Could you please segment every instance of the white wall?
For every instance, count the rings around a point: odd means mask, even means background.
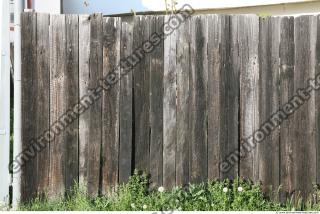
[[[34,3],[33,8],[36,12],[47,13],[60,14],[61,12],[61,1],[59,0],[34,0]],[[80,1],[82,0],[78,0]]]

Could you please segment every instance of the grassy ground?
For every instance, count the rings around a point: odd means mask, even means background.
[[[175,188],[169,192],[160,187],[159,189],[149,190],[149,182],[146,176],[136,173],[130,179],[129,183],[118,187],[116,191],[106,196],[102,196],[95,198],[88,197],[83,188],[77,188],[65,199],[61,199],[54,201],[37,199],[30,203],[21,205],[20,210],[24,211],[28,210],[35,211],[105,211],[139,211],[143,210],[148,211],[170,211],[174,210],[187,211],[217,211],[228,211],[233,210],[237,211],[242,210],[248,211],[255,210],[263,211],[268,210],[281,210],[285,211],[302,210],[320,210],[320,204],[316,203],[312,200],[306,203],[297,202],[295,204],[289,201],[285,204],[281,204],[277,202],[267,199],[263,194],[259,185],[253,185],[247,182],[239,181],[232,183],[228,181],[221,182],[215,181],[197,185],[190,185],[186,188]],[[315,199],[320,196],[320,192],[316,191],[314,195]]]

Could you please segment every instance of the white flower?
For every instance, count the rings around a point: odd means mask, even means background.
[[[131,206],[133,209],[136,208],[134,203],[131,203]]]
[[[243,188],[242,187],[238,187],[238,192],[242,192],[243,190]]]
[[[147,209],[147,205],[143,205],[143,209]]]
[[[158,190],[160,193],[164,192],[164,186],[163,188],[162,186],[158,188]]]
[[[224,187],[223,190],[223,192],[227,193],[228,192],[228,188],[226,187]]]

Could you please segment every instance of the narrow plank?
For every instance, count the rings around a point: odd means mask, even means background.
[[[295,59],[294,82],[294,92],[299,94],[300,101],[304,100],[303,105],[299,110],[294,113],[294,128],[293,140],[294,146],[293,150],[294,154],[294,166],[295,190],[297,194],[301,193],[302,198],[307,198],[312,191],[313,185],[316,181],[316,153],[315,130],[315,95],[313,90],[312,92],[312,86],[308,87],[304,95],[302,95],[300,89],[306,87],[310,78],[314,78],[315,74],[315,64],[316,30],[316,17],[312,16],[303,16],[295,18]]]
[[[78,15],[66,15],[66,47],[67,51],[65,60],[66,62],[66,70],[65,74],[66,82],[65,91],[63,95],[65,100],[65,109],[73,109],[74,105],[78,104],[79,96],[79,19]],[[79,139],[79,126],[78,115],[72,124],[68,125],[66,132],[65,142],[66,146],[65,173],[65,182],[66,190],[69,191],[80,181],[78,180],[79,174],[79,160],[78,162],[79,149],[78,145]]]
[[[131,175],[133,166],[132,162],[133,154],[133,107],[133,66],[130,62],[130,57],[132,53],[133,47],[133,24],[134,17],[128,18],[121,18],[121,61],[122,61],[120,85],[120,138],[119,161],[119,183],[126,183]]]
[[[148,54],[144,51],[144,41],[147,41],[149,37],[149,20],[147,16],[139,16],[135,18],[134,31],[134,46],[136,55],[140,58],[138,65],[135,66],[133,76],[134,74],[134,117],[135,125],[134,123],[135,149],[135,168],[148,173],[150,168],[149,162],[150,140],[149,110],[150,102],[149,92],[150,84],[150,67],[149,62],[150,58]]]
[[[190,21],[188,20],[180,26],[177,30],[177,54],[176,58],[177,92],[177,111],[176,115],[177,123],[177,130],[176,171],[176,184],[180,186],[188,185],[189,181],[189,143],[190,139],[189,124],[189,95],[190,91],[189,84],[190,68],[189,64],[190,56],[189,54],[190,50]]]
[[[52,56],[50,59],[50,104],[50,124],[53,124],[59,121],[61,115],[66,112],[66,96],[69,96],[64,92],[67,90],[66,61],[67,54],[66,47],[66,19],[65,15],[51,15],[50,24],[51,28],[50,55]],[[65,191],[65,173],[66,167],[65,163],[66,157],[66,140],[67,132],[63,130],[50,143],[50,185],[49,194],[51,198],[57,198],[64,195]]]
[[[273,126],[274,128],[269,127],[273,125],[268,121],[279,108],[279,54],[280,32],[280,18],[271,17],[273,18],[260,18],[260,23],[259,67],[259,123],[260,129],[263,133],[265,137],[264,140],[259,143],[259,180],[262,182],[264,191],[270,193],[278,191],[280,177],[279,176],[279,170],[280,144],[279,146],[280,135],[278,126]]]
[[[168,35],[164,41],[164,70],[163,85],[164,89],[163,100],[163,184],[166,188],[170,188],[175,186],[176,171],[175,168],[176,152],[177,128],[176,119],[176,47],[177,35],[175,30],[169,35]],[[168,14],[163,22],[167,23],[171,17]]]
[[[281,17],[279,57],[280,59],[280,89],[279,87],[280,94],[279,105],[284,106],[290,99],[294,93],[294,61],[295,55],[294,32],[294,17]],[[293,154],[293,137],[292,132],[293,134],[293,120],[291,116],[281,123],[280,130],[280,183],[282,187],[280,198],[281,201],[285,201],[287,197],[289,198],[294,189],[294,184],[293,163],[294,159]]]
[[[90,63],[89,65],[90,57],[90,19],[89,15],[79,15],[79,97],[81,98],[88,94],[88,87],[90,68]],[[89,136],[89,125],[90,112],[87,111],[82,113],[79,117],[79,184],[82,186],[88,186],[88,173],[87,168],[88,164],[87,153],[89,140],[88,136]]]
[[[101,153],[102,133],[102,98],[101,100],[102,92],[102,88],[99,94],[92,90],[96,89],[103,74],[103,48],[102,44],[103,26],[102,24],[103,20],[102,14],[94,14],[90,16],[90,55],[88,81],[87,93],[96,96],[95,102],[92,104],[88,110],[89,117],[87,122],[88,127],[87,146],[86,156],[87,160],[87,175],[88,182],[87,184],[88,192],[91,196],[95,196],[99,193],[100,169],[100,157]]]
[[[320,71],[320,27],[320,17],[318,14],[317,19],[317,32],[316,51],[315,74],[315,78],[318,82]],[[317,163],[316,167],[317,175],[317,183],[320,183],[320,144],[318,143],[317,146],[316,151],[317,149]],[[318,142],[320,142],[320,120],[318,119],[316,121],[316,142]],[[319,91],[317,91],[315,95],[315,102],[316,109],[319,109],[320,107],[320,96]],[[316,111],[316,113],[315,118],[320,118],[320,112],[318,111]],[[320,89],[318,88],[315,89],[318,90]]]
[[[239,115],[240,84],[239,79],[240,79],[239,66],[239,57],[238,50],[239,52],[238,35],[238,26],[237,19],[231,16],[223,15],[221,18],[221,39],[220,50],[221,64],[220,73],[221,83],[225,83],[221,87],[221,95],[219,99],[220,107],[223,112],[220,116],[221,123],[221,127],[219,139],[222,144],[220,144],[221,157],[220,170],[220,179],[234,179],[238,177],[239,167]]]
[[[162,27],[164,23],[164,16],[152,16],[151,23],[150,40],[155,47],[152,53],[150,53],[150,108],[150,127],[151,131],[150,136],[150,163],[151,185],[152,187],[161,186],[163,183],[163,83],[164,61],[164,44],[163,40],[158,37],[162,32]]]
[[[207,180],[207,161],[207,83],[208,79],[207,44],[207,20],[205,16],[196,16],[191,18],[190,33],[191,31],[191,42],[190,49],[191,59],[190,88],[190,102],[191,106],[190,111],[189,125],[190,135],[190,182],[197,183]]]
[[[104,91],[102,107],[102,152],[103,161],[102,172],[102,193],[106,193],[118,184],[119,148],[119,109],[120,87],[120,81],[117,81],[108,91]],[[104,18],[103,21],[103,76],[112,75],[116,75],[118,80],[120,77],[120,67],[118,67],[120,60],[120,43],[121,23],[119,18]]]
[[[49,129],[50,121],[50,88],[48,84],[50,81],[50,44],[48,39],[49,37],[49,32],[50,18],[49,14],[37,14],[37,76],[38,80],[37,89],[38,93],[36,98],[37,110],[36,118],[33,118],[36,122],[37,127],[36,134],[38,136],[42,135],[45,131]],[[45,142],[45,146],[42,151],[38,155],[38,170],[37,177],[39,178],[38,183],[38,194],[41,195],[45,194],[47,192],[49,185],[49,181],[50,159],[47,157],[50,157],[50,142]]]
[[[246,142],[253,143],[247,147],[250,149],[243,149],[242,151],[240,162],[240,177],[254,181],[258,181],[258,175],[259,171],[258,164],[258,149],[255,141],[252,137],[257,129],[258,131],[259,119],[258,105],[259,97],[259,90],[258,86],[259,76],[258,47],[259,39],[259,18],[254,15],[244,15],[238,17],[238,26],[239,48],[240,63],[239,67],[240,71],[240,136],[242,147]]]
[[[219,165],[222,160],[221,157],[221,148],[225,142],[222,141],[223,132],[222,115],[224,115],[225,109],[222,108],[221,100],[223,96],[223,85],[221,82],[221,76],[220,71],[222,66],[221,62],[220,49],[221,42],[222,28],[221,24],[223,16],[219,15],[210,15],[208,18],[208,104],[207,102],[208,108],[208,179],[212,180],[215,179],[219,179],[221,174]]]
[[[36,124],[34,120],[36,116],[37,112],[35,99],[31,99],[37,95],[37,70],[36,66],[37,62],[37,42],[36,38],[37,30],[37,18],[35,13],[22,13],[21,19],[22,29],[21,28],[22,36],[22,77],[21,81],[22,87],[22,104],[21,108],[22,112],[22,150],[29,148],[32,143],[32,141],[35,137],[36,129]],[[29,161],[25,163],[22,167],[21,190],[21,200],[25,202],[30,200],[37,195],[37,165],[36,154],[32,154],[32,156]]]

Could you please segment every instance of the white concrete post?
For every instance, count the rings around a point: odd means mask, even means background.
[[[9,0],[1,0],[0,3],[0,67],[0,202],[9,203],[9,186],[11,181],[9,171],[9,164],[10,142],[10,59],[9,26]]]

